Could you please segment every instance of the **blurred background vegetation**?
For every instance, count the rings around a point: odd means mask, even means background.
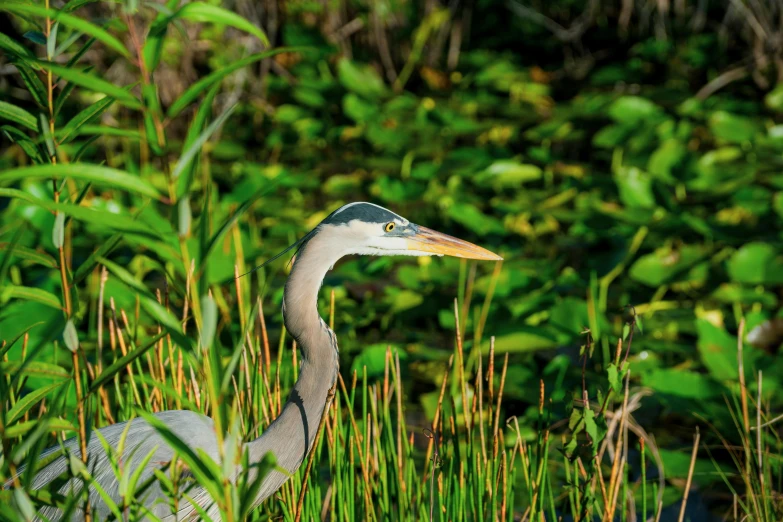
[[[405,418],[412,433],[432,422],[454,340],[456,298],[470,376],[494,335],[494,354],[509,354],[502,408],[506,419],[516,415],[523,439],[535,441],[539,424],[539,381],[544,382],[556,444],[584,392],[594,403],[618,383],[614,346],[637,318],[629,356],[631,394],[640,394],[633,420],[653,437],[665,472],[664,519],[675,519],[689,472],[694,430],[701,426],[701,446],[692,473],[688,517],[693,520],[729,519],[737,497],[747,499],[744,456],[738,470],[729,447],[756,439],[736,417],[745,396],[737,366],[738,329],[744,318],[744,372],[763,423],[783,410],[783,359],[780,355],[783,287],[783,6],[761,0],[563,0],[436,0],[210,1],[191,3],[60,1],[0,5],[0,124],[0,339],[4,361],[34,358],[71,370],[69,334],[89,362],[99,366],[106,331],[99,323],[102,307],[127,312],[134,341],[185,324],[174,342],[187,346],[188,321],[179,319],[190,296],[191,332],[203,329],[201,300],[210,292],[217,309],[216,346],[231,347],[242,337],[248,309],[260,295],[274,355],[282,327],[279,310],[286,263],[234,283],[234,277],[275,254],[345,202],[367,200],[386,206],[410,220],[472,241],[504,255],[503,266],[476,265],[449,259],[346,258],[327,276],[320,309],[326,314],[334,291],[334,323],[340,345],[343,377],[366,366],[369,380],[383,379],[388,346],[400,354]],[[758,442],[771,482],[764,485],[775,507],[753,520],[777,520],[781,515],[781,425],[773,423]],[[39,374],[11,387],[21,397],[52,382]],[[70,386],[61,414],[75,422],[76,391]],[[27,407],[35,417],[49,388]],[[582,357],[588,329],[594,352]],[[156,305],[155,292],[173,315]]]

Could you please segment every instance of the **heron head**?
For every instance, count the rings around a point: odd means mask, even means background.
[[[415,224],[389,210],[371,203],[358,202],[345,205],[335,211],[322,221],[314,231],[316,236],[328,236],[328,241],[342,249],[340,254],[377,255],[448,256],[480,260],[503,260],[498,255],[478,246],[462,240]]]

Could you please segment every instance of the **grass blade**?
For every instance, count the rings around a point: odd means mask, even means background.
[[[58,203],[40,199],[22,191],[14,189],[0,188],[0,196],[15,198],[51,211],[62,212],[78,220],[100,227],[113,229],[122,232],[147,236],[156,239],[160,239],[160,234],[140,222],[135,221],[125,215],[68,204]]]
[[[49,62],[39,60],[34,63],[66,80],[91,91],[105,94],[115,98],[120,103],[132,109],[142,109],[142,105],[139,99],[132,95],[129,91],[122,87],[117,86],[95,75],[87,73],[81,70],[70,68]]]
[[[172,174],[173,178],[177,178],[191,161],[200,151],[202,147],[206,142],[228,118],[236,108],[236,104],[228,108],[205,129],[190,145],[180,158]]]
[[[47,17],[68,27],[89,35],[102,42],[123,56],[130,59],[131,55],[123,43],[103,29],[83,19],[65,12],[36,5],[18,3],[16,2],[6,2],[0,5],[0,9],[20,15],[30,15],[43,17]]]
[[[97,118],[114,103],[115,99],[107,96],[84,109],[71,119],[62,129],[59,134],[61,144],[65,144],[71,141],[78,136],[79,129],[86,124],[93,122]]]
[[[52,391],[63,385],[65,381],[59,381],[43,387],[38,388],[21,398],[7,413],[5,423],[6,425],[11,424],[20,418],[36,404]]]
[[[6,289],[8,297],[30,301],[34,301],[45,305],[55,309],[61,310],[62,308],[60,301],[56,296],[49,292],[38,288],[14,285],[12,285]]]
[[[35,117],[27,111],[21,108],[6,102],[0,100],[0,118],[8,120],[23,126],[31,130],[37,131],[37,121]]]
[[[197,22],[205,22],[222,24],[227,25],[254,35],[263,42],[265,46],[269,47],[270,43],[265,33],[259,28],[246,19],[224,8],[214,5],[198,2],[190,2],[182,7],[171,17],[172,19],[181,18]]]
[[[0,174],[0,183],[34,179],[40,179],[44,180],[69,178],[93,183],[110,187],[122,189],[159,200],[162,196],[154,187],[140,177],[132,175],[120,170],[97,165],[76,163],[71,164],[43,165],[6,170]]]

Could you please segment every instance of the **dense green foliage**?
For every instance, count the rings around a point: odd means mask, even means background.
[[[3,2],[0,76],[0,366],[0,482],[55,440],[154,410],[183,408],[205,411],[232,437],[252,437],[267,425],[296,375],[296,357],[278,314],[286,262],[234,280],[293,241],[347,201],[372,200],[418,223],[491,248],[506,259],[496,266],[449,259],[349,258],[328,274],[319,306],[337,331],[345,386],[339,389],[301,502],[302,469],[275,500],[248,515],[239,484],[223,518],[295,519],[299,501],[305,520],[424,520],[433,504],[440,520],[540,519],[651,516],[676,520],[686,490],[690,520],[728,519],[733,506],[754,521],[783,518],[783,446],[778,416],[783,408],[783,360],[780,356],[783,284],[783,84],[776,86],[779,7],[749,3],[674,2],[674,9],[571,1],[531,7],[518,2],[362,2],[96,3],[74,0],[63,4]],[[22,520],[45,497],[30,491],[28,477],[1,496],[0,520]],[[432,476],[433,418],[441,463]],[[219,474],[199,478],[223,488]]]

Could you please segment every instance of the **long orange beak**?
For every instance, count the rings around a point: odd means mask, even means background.
[[[480,260],[491,260],[498,261],[504,259],[492,252],[476,245],[448,235],[418,225],[418,232],[412,236],[406,237],[408,250],[430,253],[436,255],[443,255],[461,258]]]

